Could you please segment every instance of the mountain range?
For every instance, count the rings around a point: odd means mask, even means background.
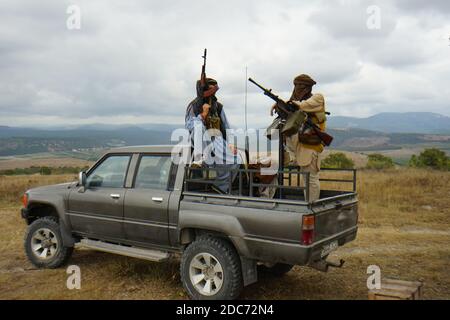
[[[84,152],[89,155],[90,150],[96,150],[119,146],[158,144],[170,144],[171,131],[183,125],[167,124],[148,124],[126,125],[100,124],[91,124],[80,126],[73,126],[69,128],[55,127],[44,129],[0,126],[0,156],[20,155],[47,152],[69,152],[76,155]],[[450,150],[450,118],[442,115],[431,113],[382,113],[368,118],[336,117],[330,116],[328,120],[328,132],[335,137],[331,148],[354,151],[396,150],[406,146],[436,146],[446,150]]]
[[[328,127],[333,128],[355,128],[390,133],[403,133],[446,134],[450,133],[450,117],[439,114],[426,112],[410,112],[408,113],[380,113],[367,118],[361,118],[338,116],[330,116],[328,120]]]

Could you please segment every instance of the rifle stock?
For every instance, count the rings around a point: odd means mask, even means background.
[[[316,134],[324,145],[328,147],[330,146],[334,138],[330,135],[325,132],[322,131],[314,125],[313,128]]]

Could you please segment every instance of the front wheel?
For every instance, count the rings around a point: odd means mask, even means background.
[[[56,268],[66,263],[72,254],[73,248],[71,247],[65,247],[63,244],[59,226],[57,219],[53,217],[44,217],[34,221],[31,225],[28,226],[24,241],[25,251],[28,258],[33,265],[39,268]]]
[[[183,253],[180,270],[181,280],[186,291],[191,299],[204,300],[227,300],[236,299],[239,295],[243,287],[243,283],[239,256],[234,248],[228,241],[210,236],[202,236],[190,244]]]

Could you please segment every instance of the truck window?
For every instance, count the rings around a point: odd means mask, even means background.
[[[91,172],[87,178],[87,187],[100,187],[119,188],[123,188],[129,161],[130,157],[128,154],[123,156],[111,156],[107,158],[98,166]]]
[[[157,189],[166,190],[167,188],[171,165],[171,156],[151,156],[143,155],[140,160],[139,167],[136,176],[134,188],[140,188]]]

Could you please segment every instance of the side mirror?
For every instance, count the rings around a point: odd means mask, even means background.
[[[85,187],[86,183],[86,172],[83,171],[79,173],[78,180],[78,185],[82,187]]]

